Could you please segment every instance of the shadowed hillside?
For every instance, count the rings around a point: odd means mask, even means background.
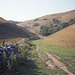
[[[40,28],[43,24],[44,27],[45,25],[49,27],[49,25],[55,26],[54,27],[54,29],[52,30],[54,30],[58,27],[63,23],[66,23],[72,21],[70,20],[75,20],[75,10],[70,11],[56,14],[48,15],[41,17],[31,20],[26,21],[22,23],[17,24],[20,26],[22,26],[26,28],[31,32],[38,34],[39,34],[40,30]]]
[[[31,38],[36,40],[39,39],[40,39],[40,37],[34,33],[30,32],[30,31],[23,27],[19,26],[22,30],[26,32]]]
[[[0,38],[8,38],[21,37],[29,37],[29,34],[28,36],[27,32],[24,31],[19,27],[17,25],[5,20],[4,19],[0,17]]]

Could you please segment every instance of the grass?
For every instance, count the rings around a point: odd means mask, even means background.
[[[54,71],[51,71],[49,70],[44,62],[40,62],[40,59],[39,59],[35,50],[35,46],[31,46],[31,50],[29,50],[31,54],[30,59],[31,57],[31,60],[26,62],[23,60],[26,58],[22,57],[24,58],[20,58],[16,61],[19,61],[17,65],[17,62],[15,61],[12,67],[13,69],[13,71],[11,70],[6,69],[8,70],[5,72],[5,74],[8,73],[8,75],[11,73],[11,75],[45,75],[54,74]],[[20,43],[23,42],[21,41],[23,40],[20,40],[16,42]],[[9,40],[9,41],[5,43],[8,43],[12,41]],[[10,66],[9,64],[9,68],[12,68]],[[30,41],[29,43],[31,43],[33,45]]]
[[[37,75],[57,75],[55,74],[62,75],[67,75],[67,73],[66,73],[62,70],[57,67],[55,70],[52,70],[50,67],[48,70],[47,66],[44,61],[41,61],[38,57],[36,50],[33,48],[33,50],[31,52],[31,59],[33,60],[37,67],[36,69],[37,71],[36,70]],[[43,55],[45,59],[49,59],[48,56],[44,55]],[[35,75],[36,75],[36,74],[35,73]]]
[[[44,61],[41,61],[38,57],[37,53],[35,49],[35,48],[34,44],[32,47],[31,45],[31,51],[30,49],[31,57],[30,55],[31,60],[27,62],[26,62],[23,64],[19,65],[17,70],[19,71],[15,73],[17,74],[14,73],[14,75],[57,75],[55,74],[62,75],[68,75],[68,74],[64,72],[64,71],[57,67],[55,68],[57,69],[53,70],[50,68],[48,70],[46,63],[45,65],[45,61],[51,59],[44,53],[47,52],[52,53],[57,55],[61,57],[63,59],[58,59],[62,62],[68,67],[69,71],[73,72],[74,74],[75,72],[75,68],[72,67],[75,67],[75,62],[74,64],[75,60],[74,61],[75,57],[75,50],[70,48],[71,49],[68,48],[53,44],[49,43],[46,42],[46,44],[44,40],[36,40],[34,41],[33,42],[33,43],[38,45],[39,49],[39,51],[38,49],[39,53],[43,56]],[[21,41],[23,40],[20,40],[16,42],[20,43],[23,42]],[[68,65],[70,64],[73,66]],[[51,61],[52,63],[52,60]]]
[[[39,52],[42,54],[44,59],[48,59],[47,58],[44,53],[46,52],[58,55],[59,56],[63,59],[59,60],[64,63],[65,63],[65,64],[71,72],[75,73],[75,49],[73,49],[61,46],[49,43],[48,43],[43,40],[36,40],[38,41],[33,41],[35,45],[36,44],[37,44],[39,48]],[[73,66],[68,65],[71,64]],[[43,54],[44,54],[44,55],[43,56]]]
[[[22,39],[24,38],[14,38],[12,39],[0,39],[0,46],[2,46],[3,42],[4,41],[5,41],[5,45],[11,43],[12,41],[15,45],[15,41],[18,43],[22,43],[24,41]]]
[[[28,53],[31,49],[32,45],[31,47],[32,44],[31,41],[27,41],[31,44],[24,44],[24,48],[23,46],[22,50],[21,54],[22,52],[22,56],[19,56],[21,55],[19,51],[19,54],[18,59],[16,59],[15,55],[13,56],[11,56],[12,62],[11,64],[7,65],[8,67],[6,71],[5,70],[5,74],[8,73],[8,75],[11,73],[11,75],[19,75],[17,74],[22,75],[26,75],[24,74],[28,75],[32,74],[33,75],[35,72],[36,65],[33,65],[35,64],[31,61],[27,61],[26,63],[25,58],[27,56],[24,51],[26,51],[27,51],[28,48],[28,52],[26,53],[29,55]],[[20,44],[21,43],[24,41],[21,39],[18,40],[16,39],[16,42]],[[11,40],[10,40],[5,43],[6,44],[8,44],[12,41]],[[12,39],[13,42],[15,43],[14,39],[13,41]],[[25,46],[25,50],[24,49]],[[30,50],[29,51],[29,49],[30,49]],[[23,56],[23,54],[24,54],[24,55]]]
[[[39,59],[37,53],[35,49],[34,48],[31,52],[31,59],[33,60],[37,67],[37,69],[35,69],[37,73],[35,74],[33,75],[37,75],[36,74],[39,75],[55,75],[55,72],[51,70],[48,69],[46,64]]]

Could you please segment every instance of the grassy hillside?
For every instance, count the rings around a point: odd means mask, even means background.
[[[27,32],[24,31],[18,26],[17,25],[5,20],[4,19],[0,17],[0,38],[7,38],[20,37],[29,37],[29,34],[28,36]]]
[[[52,35],[47,37],[45,40],[46,41],[56,44],[70,47],[75,48],[75,24],[74,24],[70,26]]]
[[[47,42],[44,40],[38,40],[33,42],[38,46],[38,58],[40,56],[39,60],[40,59],[43,61],[40,63],[45,63],[46,64],[43,68],[49,67],[49,70],[52,72],[48,75],[57,75],[55,74],[60,75],[68,75],[67,72],[62,70],[61,67],[64,67],[60,65],[62,64],[59,64],[61,63],[66,64],[65,65],[69,71],[73,73],[74,75],[75,73],[74,69],[75,71],[75,62],[74,64],[75,60],[74,61],[75,57],[75,49],[65,47],[54,44],[51,43],[47,41]],[[47,56],[46,52],[50,54],[51,54],[52,57],[53,55],[53,60],[52,58]],[[47,63],[46,65],[47,61],[49,61],[48,64]],[[59,60],[60,63],[57,63]],[[40,65],[43,66],[43,64]],[[51,67],[54,66],[54,68]],[[33,51],[35,52],[35,50]],[[35,57],[35,53],[34,54]],[[37,54],[37,51],[36,52]],[[53,72],[55,73],[52,73]]]
[[[70,11],[56,14],[48,15],[41,17],[31,20],[26,21],[17,25],[22,26],[26,28],[30,31],[37,34],[41,31],[40,30],[41,25],[43,25],[44,27],[44,25],[48,26],[52,24],[54,26],[54,30],[58,27],[63,23],[67,23],[68,22],[72,20],[70,19],[75,20],[75,10]],[[38,25],[37,26],[37,24],[38,24]]]
[[[75,59],[74,61],[75,57],[75,24],[74,24],[70,26],[52,35],[47,37],[44,39],[33,41],[35,45],[36,43],[36,52],[35,49],[33,53],[34,53],[34,57],[35,55],[36,54],[34,52],[35,52],[37,53],[39,59],[42,60],[41,63],[45,63],[46,65],[42,68],[44,68],[48,67],[51,72],[49,75],[57,75],[55,74],[60,75],[74,75],[75,73]],[[43,66],[43,64],[40,65]],[[42,70],[43,72],[43,69]]]

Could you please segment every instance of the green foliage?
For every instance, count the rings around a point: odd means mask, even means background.
[[[45,25],[44,27],[43,24],[40,28],[40,34],[44,36],[47,36],[53,33],[53,28],[55,27],[51,24],[50,23],[49,27]]]
[[[40,29],[43,29],[43,25],[42,26],[41,24]]]
[[[54,27],[51,23],[50,25],[50,29],[52,29]]]
[[[60,26],[60,30],[64,28],[69,26],[69,23],[62,23]]]
[[[53,21],[55,23],[59,23],[60,21],[59,20],[54,18]]]
[[[71,19],[69,22],[63,23],[60,24],[55,26],[51,24],[47,26],[48,25],[42,26],[44,25],[41,25],[40,30],[40,34],[44,36],[47,36],[52,34],[56,32],[69,26],[75,23],[75,20]],[[58,20],[54,19],[53,18],[53,22],[58,22]]]
[[[8,63],[7,67],[8,65],[8,70],[11,70],[11,64],[8,62],[10,61],[6,62]]]
[[[20,47],[20,45],[18,51],[18,56],[13,54],[12,52],[11,57],[11,61],[12,59],[11,64],[8,60],[7,70],[10,72],[16,73],[13,75],[17,75],[15,74],[19,73],[19,75],[22,71],[21,67],[25,69],[24,71],[27,69],[28,70],[26,66],[30,64],[28,63],[27,58],[29,58],[31,56],[31,52],[30,51],[32,50],[32,46],[34,46],[34,44],[30,41],[29,40],[27,44],[26,42],[23,46],[24,47]],[[6,56],[5,57],[6,59]],[[21,73],[21,75],[22,75],[22,74]]]
[[[54,33],[60,30],[60,27],[57,27],[54,31]]]
[[[69,22],[70,25],[74,24],[75,22],[74,18],[73,20],[72,18]]]
[[[39,23],[34,23],[33,26],[39,26]]]
[[[49,34],[48,31],[49,28],[45,25],[46,26],[41,26],[40,34],[44,36],[47,36]]]
[[[6,59],[6,53],[4,51],[4,59]]]

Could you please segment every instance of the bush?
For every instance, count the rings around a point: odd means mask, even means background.
[[[54,18],[53,21],[55,23],[59,23],[60,21],[59,20]]]
[[[42,26],[44,25],[41,25],[40,30],[40,34],[44,36],[47,36],[52,34],[56,32],[69,26],[75,23],[75,20],[71,19],[69,22],[63,23],[60,24],[55,26],[51,24],[47,26],[48,25]],[[58,20],[57,19],[53,19],[53,23],[54,22],[58,23]]]
[[[41,24],[40,29],[43,29],[43,25],[42,26]]]
[[[33,26],[39,26],[39,23],[34,23]]]
[[[41,26],[40,29],[41,29],[40,32],[41,35],[45,36],[49,35],[48,31],[49,29],[46,25],[45,26]]]

